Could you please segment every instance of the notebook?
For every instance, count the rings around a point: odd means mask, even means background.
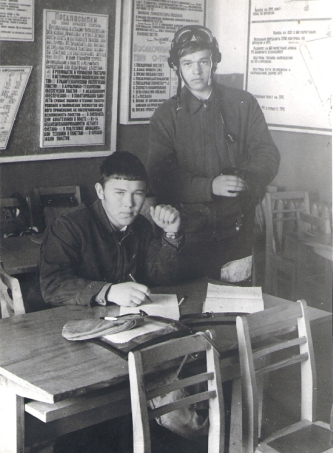
[[[262,291],[261,287],[248,287],[232,286],[216,285],[208,283],[206,299],[203,305],[203,313],[207,312],[226,313],[251,313],[264,310],[264,304],[262,296]]]

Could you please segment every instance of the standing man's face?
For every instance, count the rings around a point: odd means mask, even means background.
[[[211,75],[212,66],[211,51],[207,49],[208,50],[203,50],[190,54],[184,56],[180,58],[179,63],[179,69],[183,79],[189,89],[192,93],[197,94],[200,98],[200,95],[207,94],[210,92]]]
[[[102,204],[109,219],[115,228],[119,230],[126,226],[131,224],[139,214],[145,200],[146,192],[146,183],[143,181],[132,181],[124,179],[117,179],[111,178],[106,183],[104,187],[98,182],[95,187],[98,196],[101,200]]]

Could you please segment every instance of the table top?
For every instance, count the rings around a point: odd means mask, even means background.
[[[49,309],[42,311],[13,317],[0,320],[0,378],[20,396],[50,403],[59,401],[68,397],[92,391],[97,386],[108,386],[117,384],[128,380],[128,372],[127,361],[99,345],[89,341],[81,342],[70,342],[63,338],[61,334],[63,327],[67,321],[118,314],[119,310],[118,306],[92,308],[75,305]],[[177,293],[179,300],[185,293],[188,297],[181,307],[181,314],[200,313],[206,294],[208,279],[202,279],[174,287],[155,288],[154,293]],[[309,307],[309,316],[311,322],[323,322],[331,319],[331,313]],[[264,295],[264,304],[266,309],[279,305],[292,303],[273,296]],[[227,343],[227,349],[231,345]]]
[[[25,236],[19,236],[0,239],[0,254],[5,270],[11,275],[33,272],[35,271],[39,260],[40,243],[34,242],[37,241],[40,235],[33,236],[27,235]]]

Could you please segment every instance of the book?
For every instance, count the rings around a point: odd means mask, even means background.
[[[264,310],[264,304],[262,296],[262,291],[261,287],[248,287],[232,286],[216,285],[208,283],[206,299],[203,305],[203,313],[207,312],[226,313],[251,313]]]
[[[141,310],[145,311],[148,315],[153,316],[158,316],[176,320],[178,321],[180,316],[178,301],[176,294],[152,294],[151,297],[152,303],[150,302],[142,304],[136,307],[130,307],[120,306],[120,315],[132,313],[137,313]]]

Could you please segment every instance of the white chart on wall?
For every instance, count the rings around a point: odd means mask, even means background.
[[[304,132],[322,134],[331,134],[332,122],[331,112],[332,90],[332,22],[330,13],[331,5],[330,0],[259,0],[251,1],[249,11],[248,57],[246,79],[246,89],[256,97],[264,113],[270,129]]]

